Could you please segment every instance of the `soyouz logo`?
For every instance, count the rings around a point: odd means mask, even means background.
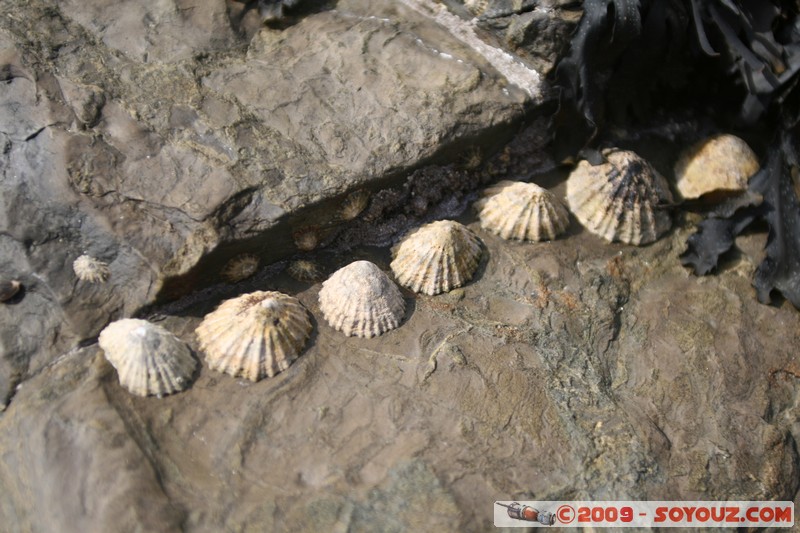
[[[789,501],[774,502],[770,501],[496,501],[494,507],[494,526],[499,527],[531,527],[533,523],[553,527],[677,527],[685,528],[698,527],[794,527],[794,503]]]

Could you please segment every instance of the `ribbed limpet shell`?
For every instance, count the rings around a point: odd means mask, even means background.
[[[134,394],[141,396],[155,395],[159,397],[183,390],[188,386],[197,364],[187,345],[170,332],[162,327],[141,319],[123,319],[111,323],[101,332],[98,341],[107,359],[117,371],[121,385]]]
[[[75,259],[73,263],[73,269],[77,277],[81,280],[93,283],[102,283],[106,281],[110,275],[110,271],[107,264],[88,255],[84,254]]]
[[[237,377],[242,376],[254,382],[266,377],[271,377],[288,368],[296,359],[304,347],[312,329],[312,325],[307,309],[295,298],[275,291],[257,291],[224,301],[215,311],[205,316],[196,331],[200,347],[205,353],[209,368]]]
[[[466,227],[455,221],[444,220],[430,223],[410,233],[392,250],[394,258],[391,264],[391,268],[398,282],[418,293],[434,295],[462,286],[470,280],[476,271],[482,253],[480,240]]]
[[[569,225],[569,211],[554,194],[532,183],[502,181],[484,191],[485,198],[476,202],[482,227],[506,239],[535,241],[552,240],[565,231]]]
[[[399,326],[405,313],[405,301],[399,289],[393,281],[373,263],[366,261],[355,261],[337,271],[323,283],[319,296],[320,309],[327,322],[335,329],[341,331],[349,336],[356,336],[368,338],[380,335]]]
[[[287,273],[296,280],[303,282],[309,282],[318,281],[322,276],[322,272],[318,264],[313,261],[302,259],[298,259],[291,262],[287,267]]]
[[[257,272],[259,264],[259,258],[251,254],[240,254],[229,260],[223,268],[221,272],[222,277],[228,281],[234,283],[241,281],[250,277]]]
[[[676,186],[681,196],[686,199],[695,199],[712,192],[734,192],[747,190],[749,178],[759,170],[760,166],[757,156],[744,140],[730,134],[719,134],[699,142],[684,151],[675,166]]]
[[[343,200],[339,213],[341,219],[346,221],[355,219],[357,217],[362,213],[369,203],[370,197],[369,191],[361,189],[351,193]]]
[[[671,216],[659,204],[672,203],[672,197],[667,182],[649,163],[633,152],[613,149],[602,152],[608,161],[594,167],[587,161],[581,161],[567,179],[567,199],[570,209],[576,217],[589,231],[610,241],[617,241],[637,245],[646,244],[654,241],[671,227]]]

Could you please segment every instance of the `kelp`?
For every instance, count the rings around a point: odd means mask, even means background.
[[[721,256],[733,246],[736,236],[757,221],[765,221],[769,228],[766,256],[755,273],[754,284],[760,302],[770,303],[773,291],[778,291],[800,309],[800,204],[793,178],[799,172],[800,100],[795,93],[800,65],[800,21],[797,2],[760,0],[587,0],[568,55],[557,65],[554,84],[561,89],[560,106],[554,120],[554,154],[561,160],[569,160],[584,151],[590,152],[607,123],[618,125],[652,112],[654,100],[662,106],[683,96],[714,95],[703,104],[715,106],[716,118],[732,119],[725,127],[757,127],[778,132],[766,148],[766,163],[750,181],[748,195],[736,205],[724,205],[712,212],[689,239],[682,261],[701,276],[716,270]]]

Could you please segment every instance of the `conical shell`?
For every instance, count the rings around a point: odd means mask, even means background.
[[[0,280],[0,302],[5,302],[11,300],[19,291],[21,287],[21,283],[16,280]]]
[[[433,295],[449,291],[463,285],[471,279],[477,268],[481,254],[481,242],[468,228],[454,221],[445,220],[430,223],[407,235],[393,250],[394,259],[391,264],[391,268],[400,284],[409,288],[418,293]]]
[[[134,394],[141,396],[155,395],[162,396],[183,390],[188,386],[197,364],[187,345],[170,332],[160,326],[138,319],[123,319],[110,324],[100,333],[99,344],[105,354],[106,359],[114,366],[117,371],[121,385]]]
[[[268,291],[258,291],[225,301],[214,311],[206,316],[196,330],[200,346],[205,353],[209,368],[237,377],[242,376],[255,382],[266,376],[271,377],[289,367],[303,349],[312,329],[312,325],[307,309],[295,298],[278,292]]]
[[[646,244],[654,241],[671,227],[671,220],[668,212],[659,205],[673,200],[666,181],[650,164],[633,152],[618,150],[609,150],[604,152],[607,162],[593,167],[588,161],[581,161],[567,179],[567,199],[570,209],[576,217],[589,231],[610,241],[617,241],[637,245]]]
[[[222,277],[231,283],[235,283],[241,281],[250,277],[257,272],[260,261],[258,257],[251,254],[241,254],[234,257],[226,263],[221,272]]]
[[[110,275],[110,271],[107,264],[92,257],[84,254],[75,259],[73,263],[73,269],[76,275],[80,280],[87,281],[91,283],[102,283],[106,281]]]
[[[349,336],[374,337],[399,326],[405,313],[405,301],[399,289],[393,281],[373,263],[366,261],[356,261],[340,269],[324,282],[319,294],[320,309],[328,323],[335,329],[341,331]]]
[[[733,135],[721,134],[704,140],[692,146],[683,152],[675,166],[676,186],[681,196],[686,199],[694,199],[711,192],[732,192],[746,190],[749,178],[759,170],[760,166],[756,154],[743,140]]]
[[[533,183],[502,181],[484,191],[485,198],[476,203],[482,227],[506,239],[535,241],[552,240],[565,231],[569,225],[569,214],[567,209],[555,195]]]

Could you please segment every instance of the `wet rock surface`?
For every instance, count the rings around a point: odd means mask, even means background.
[[[627,499],[795,500],[800,482],[797,453],[800,316],[789,303],[769,307],[757,303],[750,281],[766,238],[757,232],[737,239],[740,250],[713,277],[695,278],[677,259],[699,216],[684,212],[662,240],[643,248],[602,242],[573,221],[566,235],[550,243],[507,242],[484,230],[467,206],[478,185],[503,178],[530,178],[564,198],[563,172],[546,172],[545,121],[529,115],[527,129],[510,128],[533,102],[419,13],[387,3],[373,19],[356,0],[294,19],[285,28],[260,29],[242,3],[137,3],[121,18],[101,1],[82,8],[38,1],[3,3],[0,33],[4,77],[0,129],[3,139],[0,268],[24,283],[23,293],[0,307],[0,392],[11,401],[0,419],[0,521],[8,531],[483,531],[491,528],[494,500]],[[257,253],[263,264],[291,255],[313,261],[324,276],[357,259],[369,259],[389,273],[390,245],[403,230],[442,216],[456,216],[482,239],[485,251],[475,277],[467,286],[433,297],[404,292],[407,310],[400,327],[372,340],[344,336],[326,324],[318,307],[320,284],[290,278],[283,260],[238,283],[222,283],[217,274],[232,255]],[[194,332],[201,319],[226,298],[256,290],[277,290],[296,296],[313,313],[314,327],[307,348],[288,370],[256,384],[208,370]],[[107,321],[140,312],[189,343],[202,367],[188,391],[161,399],[131,396],[92,339]],[[77,282],[70,265],[83,252],[110,264],[107,283]],[[411,78],[399,57],[412,51],[428,75],[422,87],[396,83],[391,97],[372,88]],[[343,223],[340,203],[352,189],[371,192],[367,209]],[[294,243],[299,229],[311,227],[320,249],[298,254]],[[401,108],[369,125],[354,106],[377,115],[388,101]],[[205,28],[176,44],[166,33]],[[152,303],[169,291],[190,294],[168,303]],[[514,141],[491,156],[506,135]],[[271,100],[296,85],[283,103]],[[670,177],[668,158],[658,168]]]

